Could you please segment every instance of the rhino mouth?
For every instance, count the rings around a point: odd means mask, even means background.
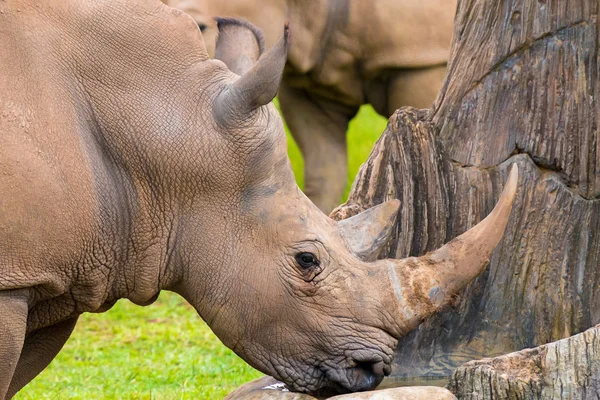
[[[327,389],[340,393],[367,391],[375,389],[382,381],[385,377],[390,375],[391,371],[391,367],[390,363],[383,360],[381,356],[377,355],[369,357],[358,356],[352,359],[346,368],[328,368],[324,370],[326,378],[330,383]]]

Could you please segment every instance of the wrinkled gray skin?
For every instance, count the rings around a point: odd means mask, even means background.
[[[353,118],[362,104],[371,104],[378,113],[386,117],[402,106],[430,107],[442,85],[453,31],[456,0],[163,0],[168,4],[184,11],[193,17],[203,29],[210,55],[218,31],[213,16],[243,18],[260,27],[265,36],[266,47],[270,48],[279,39],[279,28],[285,21],[289,21],[293,35],[279,95],[281,110],[290,130],[302,153],[305,163],[305,193],[326,213],[339,204],[347,183],[347,156],[346,133],[349,121]]]
[[[518,175],[514,171],[496,208],[486,220],[440,249],[424,257],[373,262],[388,235],[399,203],[391,201],[338,224],[322,213],[296,186],[286,151],[286,141],[280,117],[270,101],[275,96],[286,57],[287,35],[257,61],[259,47],[254,28],[222,20],[220,42],[223,60],[209,60],[198,27],[190,17],[155,0],[115,0],[97,1],[51,0],[46,2],[10,0],[0,3],[0,165],[0,398],[10,398],[49,364],[70,335],[81,312],[105,312],[121,297],[142,305],[151,304],[162,289],[177,292],[190,302],[223,342],[254,367],[287,383],[294,391],[313,392],[326,389],[353,391],[372,389],[388,374],[397,339],[417,326],[482,271],[508,220]],[[226,64],[241,70],[242,78],[230,71]]]

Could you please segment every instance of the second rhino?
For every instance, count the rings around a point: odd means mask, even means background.
[[[294,33],[292,38],[279,94],[281,109],[285,120],[302,153],[305,163],[305,192],[312,201],[325,212],[330,212],[341,200],[347,183],[347,131],[349,122],[363,104],[371,104],[378,113],[386,117],[402,106],[430,107],[443,83],[453,29],[456,0],[261,0],[163,0],[168,4],[184,11],[194,18],[203,32],[209,53],[213,56],[217,27],[213,16],[244,18],[261,28],[268,49],[276,42],[282,25],[288,20]]]

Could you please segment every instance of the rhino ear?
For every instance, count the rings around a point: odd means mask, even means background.
[[[256,63],[238,79],[223,90],[215,102],[215,115],[218,122],[230,124],[243,119],[252,111],[271,102],[277,93],[281,79],[287,56],[289,32],[288,26],[286,23],[283,36],[277,43],[258,59]]]
[[[360,258],[365,261],[374,261],[379,255],[390,238],[400,204],[400,200],[391,200],[369,209],[353,217],[338,222],[340,234],[352,251]]]
[[[223,61],[231,71],[239,75],[242,75],[252,68],[264,51],[264,39],[261,31],[253,25],[245,21],[228,18],[216,18],[218,33],[215,48],[215,53],[214,58]]]

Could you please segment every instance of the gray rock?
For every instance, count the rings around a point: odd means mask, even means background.
[[[331,397],[329,399],[334,400],[455,400],[456,398],[451,392],[444,388],[425,386],[417,386],[415,387],[402,387],[348,394]]]
[[[453,394],[444,388],[419,386],[421,387],[403,387],[340,395],[327,398],[338,400],[455,400],[456,398]],[[225,400],[315,400],[324,399],[304,394],[290,392],[285,389],[284,384],[271,377],[263,377],[243,385],[227,396]]]
[[[225,400],[269,400],[273,399],[282,400],[313,400],[318,398],[308,395],[300,393],[289,392],[282,383],[269,376],[263,377],[247,383],[241,386],[226,396]]]

